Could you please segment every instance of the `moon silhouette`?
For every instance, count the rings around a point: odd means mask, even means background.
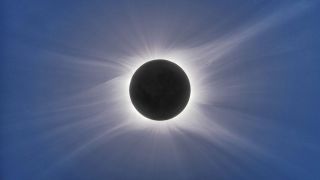
[[[148,118],[153,120],[160,121],[168,120],[176,116],[183,111],[188,103],[190,96],[191,90],[190,83],[188,77],[182,68],[176,64],[172,62],[167,60],[158,59],[156,60],[152,60],[147,62],[138,68],[134,74],[131,79],[129,90],[131,101],[132,103],[139,113]]]

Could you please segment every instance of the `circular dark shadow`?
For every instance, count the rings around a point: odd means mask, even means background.
[[[183,111],[187,104],[189,100],[191,89],[190,85],[189,80],[185,72],[176,64],[167,60],[156,59],[156,60],[148,61],[137,69],[132,78],[130,84],[129,90],[131,101],[136,109],[144,116],[150,119],[160,121],[167,120],[172,118],[176,116]]]

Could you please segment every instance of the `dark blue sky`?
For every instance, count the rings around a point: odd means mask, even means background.
[[[96,1],[46,1],[34,0],[24,1],[8,0],[2,3],[1,85],[0,180],[31,180],[44,179],[48,180],[125,179],[275,179],[320,179],[319,165],[320,157],[320,52],[320,7],[318,1],[276,1],[265,0],[237,1],[233,0],[217,1],[166,0],[162,1]],[[200,79],[205,79],[206,95],[206,101],[196,103],[201,116],[193,115],[185,119],[192,119],[193,124],[170,126],[168,133],[155,132],[156,127],[140,129],[125,123],[133,117],[125,119],[121,110],[126,106],[115,98],[124,96],[112,83],[123,83],[123,81],[113,81],[122,76],[131,62],[127,58],[145,51],[154,52],[160,48],[173,51],[181,50],[192,57],[193,68],[203,67]],[[210,126],[211,123],[218,124],[222,129]]]

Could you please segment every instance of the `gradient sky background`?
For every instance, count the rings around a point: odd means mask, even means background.
[[[256,0],[246,1],[226,0],[222,1],[208,0],[199,1],[175,0],[147,1],[137,0],[91,1],[73,0],[69,1],[39,0],[18,1],[9,0],[2,2],[1,90],[1,113],[0,180],[32,180],[141,179],[282,179],[320,179],[320,121],[320,7],[318,1],[296,1]],[[213,98],[198,106],[204,116],[211,121],[220,125],[234,136],[217,138],[190,127],[163,133],[149,133],[150,129],[124,127],[119,124],[124,121],[115,111],[122,108],[121,102],[108,102],[119,90],[106,87],[107,92],[90,90],[120,76],[126,64],[118,59],[125,56],[130,57],[143,50],[152,51],[160,47],[168,50],[181,49],[187,52],[198,51],[196,63],[207,68],[203,71],[210,94],[215,94]],[[204,124],[207,132],[214,134],[216,129]],[[195,122],[202,118],[192,116]]]

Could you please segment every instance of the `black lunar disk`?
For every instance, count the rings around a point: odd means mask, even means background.
[[[179,114],[186,106],[189,100],[191,90],[189,80],[185,72],[176,64],[167,60],[153,60],[147,62],[137,69],[133,76],[131,80],[129,89],[130,95],[131,100],[134,106],[141,114],[150,119],[160,121],[167,120],[172,118]]]

